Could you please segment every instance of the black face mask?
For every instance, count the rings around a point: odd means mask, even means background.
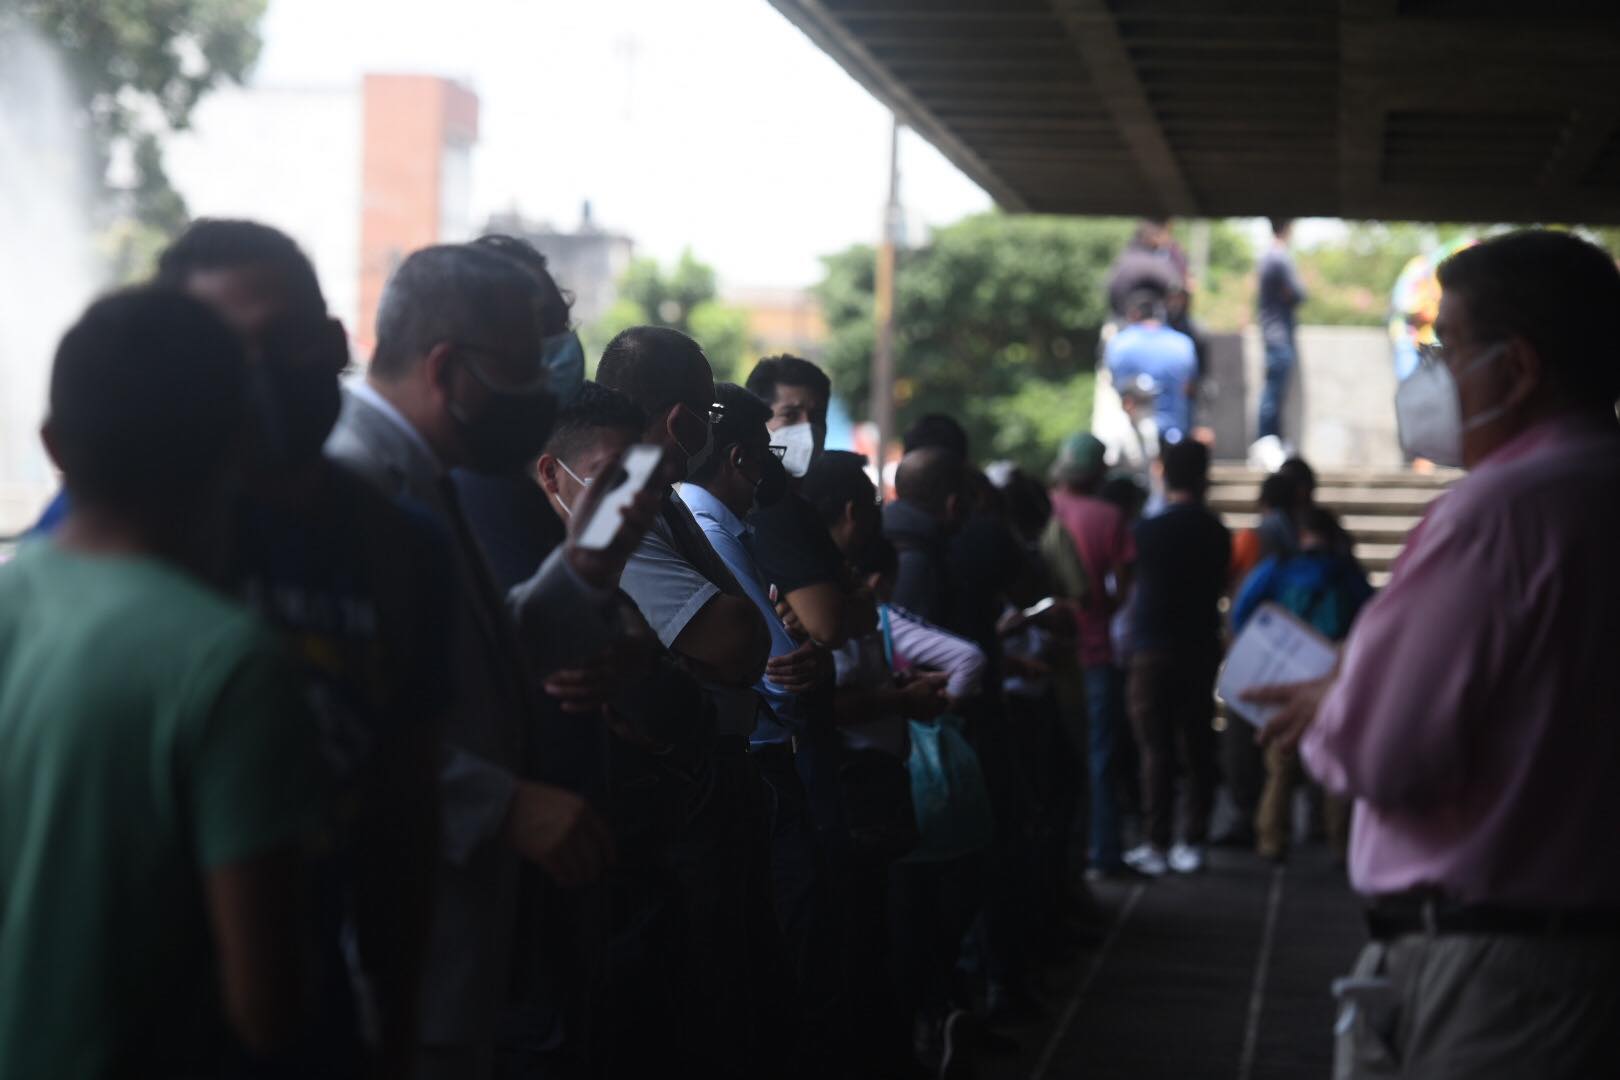
[[[252,463],[262,470],[275,470],[299,466],[317,458],[342,408],[338,372],[347,359],[347,342],[338,323],[327,322],[313,339],[301,338],[293,345],[274,330],[266,335],[261,358],[250,370],[250,406],[254,431]]]
[[[468,453],[470,467],[482,473],[503,474],[516,470],[538,456],[549,438],[555,420],[556,402],[543,375],[531,387],[515,391],[495,387],[475,364],[457,357],[458,362],[486,391],[486,401],[477,415],[470,415],[452,396],[447,407]]]

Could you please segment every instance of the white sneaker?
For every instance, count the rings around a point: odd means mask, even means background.
[[[1125,852],[1122,857],[1125,864],[1142,875],[1155,878],[1165,875],[1169,869],[1164,854],[1149,844],[1142,844]]]
[[[1201,871],[1206,863],[1203,847],[1178,841],[1170,850],[1168,856],[1168,867],[1179,874],[1192,874]]]

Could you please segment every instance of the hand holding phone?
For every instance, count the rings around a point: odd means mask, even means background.
[[[637,445],[603,468],[574,509],[565,550],[566,559],[580,578],[597,588],[615,588],[629,557],[655,522],[668,478],[674,470],[673,455],[657,447]]]
[[[594,507],[574,538],[574,545],[589,550],[603,550],[611,545],[621,530],[623,511],[649,484],[656,476],[663,449],[652,444],[635,444],[627,450],[619,466],[592,484],[593,489],[604,483],[609,486],[596,498]]]

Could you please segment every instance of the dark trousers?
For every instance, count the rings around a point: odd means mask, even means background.
[[[1037,957],[1048,935],[1059,927],[1071,869],[1071,831],[1080,797],[1086,786],[1081,773],[1086,764],[1071,739],[1055,690],[1036,696],[1006,694],[1007,724],[1012,731],[1018,754],[1020,788],[1026,797],[1022,861],[1029,886],[1020,921],[1024,929],[1024,955]]]
[[[1297,362],[1297,354],[1292,341],[1284,343],[1265,343],[1265,374],[1258,418],[1258,437],[1280,436],[1282,417]]]
[[[770,864],[774,906],[794,994],[791,1002],[781,1002],[801,1025],[785,1050],[811,1073],[825,1075],[828,1063],[840,1060],[844,1052],[843,1040],[847,1030],[840,1013],[842,1003],[837,928],[829,902],[826,867],[813,820],[808,795],[790,748],[785,745],[757,749],[749,754],[757,764],[765,786],[770,824]]]
[[[1084,676],[1088,726],[1088,753],[1090,809],[1089,860],[1092,865],[1107,870],[1117,869],[1122,863],[1122,828],[1118,789],[1118,746],[1125,738],[1124,676],[1112,663],[1085,667]]]
[[[1236,827],[1240,832],[1251,828],[1258,811],[1267,770],[1262,749],[1256,742],[1253,727],[1229,713],[1226,726],[1220,738],[1223,773],[1227,789],[1236,812]]]
[[[712,776],[694,786],[682,837],[670,854],[680,891],[681,950],[674,970],[679,988],[678,1014],[682,1040],[666,1057],[668,1075],[751,1077],[782,1074],[778,1063],[789,1053],[794,1031],[791,983],[774,909],[769,800],[757,764],[741,738],[723,742],[712,758]]]
[[[956,965],[963,939],[979,911],[984,870],[981,856],[969,856],[942,862],[896,863],[891,872],[889,902],[891,937],[894,947],[894,968],[897,996],[906,1015],[940,1019],[949,1007]]]
[[[1141,652],[1132,657],[1129,690],[1130,708],[1141,760],[1143,814],[1147,841],[1161,849],[1170,846],[1175,802],[1174,776],[1177,763],[1182,766],[1185,781],[1182,838],[1193,844],[1206,843],[1217,775],[1213,690],[1219,655],[1213,648]]]

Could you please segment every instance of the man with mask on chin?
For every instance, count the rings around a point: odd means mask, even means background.
[[[390,496],[422,503],[450,536],[454,566],[449,654],[455,675],[438,774],[442,816],[433,923],[428,946],[418,1076],[483,1077],[492,1074],[496,1031],[517,975],[526,974],[522,951],[515,944],[519,861],[537,865],[561,885],[592,881],[612,857],[612,842],[599,816],[576,793],[527,779],[523,771],[537,720],[536,706],[510,616],[459,504],[450,469],[468,467],[491,473],[511,472],[539,455],[555,412],[540,346],[538,284],[518,263],[493,251],[469,245],[446,245],[416,251],[396,270],[384,291],[377,315],[377,344],[366,380],[351,385],[326,451]],[[612,599],[603,582],[590,580],[592,561],[563,546],[538,571],[555,610],[585,609]]]
[[[1344,646],[1337,672],[1320,682],[1253,691],[1253,700],[1278,706],[1261,737],[1288,746],[1298,741],[1304,762],[1330,793],[1355,799],[1349,859],[1350,881],[1365,903],[1371,939],[1350,979],[1341,981],[1337,1077],[1598,1076],[1620,1072],[1620,792],[1620,572],[1615,536],[1620,535],[1620,358],[1611,324],[1620,304],[1620,273],[1607,253],[1568,233],[1534,230],[1501,235],[1455,254],[1440,266],[1439,350],[1402,384],[1396,403],[1407,451],[1471,472],[1433,505],[1410,538],[1385,590],[1364,609]]]

